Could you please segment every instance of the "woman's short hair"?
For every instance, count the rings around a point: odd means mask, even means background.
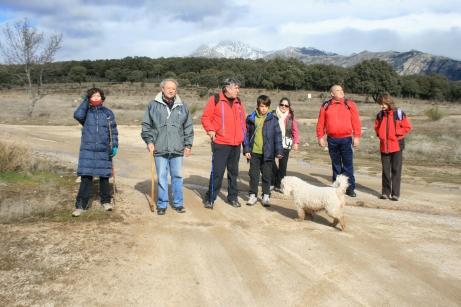
[[[102,101],[105,101],[105,95],[102,89],[94,87],[95,88],[92,88],[88,89],[86,95],[88,100],[90,99],[93,94],[98,93],[100,94]]]
[[[262,104],[268,107],[271,105],[271,101],[269,97],[266,95],[260,95],[257,99],[257,105],[258,107]]]

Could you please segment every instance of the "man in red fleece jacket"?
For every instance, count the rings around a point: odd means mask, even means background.
[[[346,194],[352,197],[356,197],[355,188],[355,181],[353,165],[353,152],[352,147],[358,147],[360,142],[361,130],[361,124],[356,103],[349,99],[345,99],[343,88],[339,85],[333,85],[330,90],[331,99],[323,103],[319,113],[316,131],[318,142],[321,147],[325,147],[328,143],[329,154],[332,162],[332,169],[333,173],[332,180],[335,181],[337,175],[344,173],[349,179],[349,185]],[[327,144],[324,138],[325,134],[327,135]]]
[[[240,82],[234,78],[226,78],[223,83],[222,90],[217,97],[211,96],[208,101],[201,119],[202,125],[211,140],[212,152],[212,167],[209,184],[209,188],[204,199],[204,204],[205,208],[213,209],[213,204],[221,188],[224,173],[227,167],[228,183],[228,192],[227,199],[228,203],[234,207],[241,207],[238,199],[237,179],[239,170],[240,149],[246,135],[245,120],[246,117],[244,105],[238,97],[240,86]]]

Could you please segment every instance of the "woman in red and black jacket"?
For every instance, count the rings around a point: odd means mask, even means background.
[[[380,140],[380,147],[382,167],[382,192],[381,199],[390,199],[398,202],[400,195],[400,189],[402,165],[403,158],[404,140],[405,136],[409,133],[412,127],[406,115],[401,109],[396,107],[392,97],[389,93],[385,93],[378,98],[378,102],[382,110],[377,114],[374,126],[377,135]]]

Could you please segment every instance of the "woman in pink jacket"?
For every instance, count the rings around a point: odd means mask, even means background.
[[[280,158],[278,167],[274,160],[272,171],[272,178],[271,182],[274,187],[274,191],[281,192],[281,181],[286,175],[287,166],[289,155],[290,149],[298,150],[299,143],[299,139],[298,126],[296,121],[294,117],[294,113],[289,99],[285,97],[280,100],[279,105],[273,112],[277,116],[282,134],[282,142],[284,151],[282,160]]]
[[[409,133],[412,127],[406,115],[401,109],[396,107],[394,101],[389,93],[385,93],[379,97],[377,102],[381,107],[381,111],[377,114],[374,126],[377,135],[380,140],[380,147],[382,167],[382,192],[381,199],[390,199],[394,201],[398,201],[400,196],[400,191],[402,164],[403,158],[404,140],[405,136]]]

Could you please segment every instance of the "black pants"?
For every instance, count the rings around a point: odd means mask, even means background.
[[[81,176],[81,181],[79,190],[77,195],[76,202],[76,208],[84,209],[84,210],[88,209],[89,200],[91,196],[92,190],[92,186],[93,176]],[[111,199],[109,184],[109,177],[100,177],[99,184],[100,200],[102,204],[106,203],[110,203]]]
[[[403,158],[402,151],[391,153],[388,154],[382,153],[381,152],[382,172],[382,194],[395,196],[400,197],[401,174],[402,170],[402,164]]]
[[[209,184],[209,188],[206,194],[206,198],[212,202],[216,200],[222,185],[223,176],[227,167],[228,189],[227,201],[233,201],[238,199],[238,192],[237,181],[239,169],[240,150],[240,146],[236,146],[219,144],[212,144],[212,167]]]
[[[279,160],[279,165],[275,164],[275,158],[272,165],[272,172],[271,185],[272,185],[276,188],[281,188],[281,181],[286,175],[288,161],[289,157],[290,149],[284,149],[283,154],[283,158]]]
[[[263,194],[270,195],[270,184],[272,172],[272,165],[273,161],[264,161],[263,155],[259,154],[251,153],[250,167],[249,171],[250,183],[250,194],[254,194],[257,195],[259,182],[260,174],[262,174],[262,190]]]

